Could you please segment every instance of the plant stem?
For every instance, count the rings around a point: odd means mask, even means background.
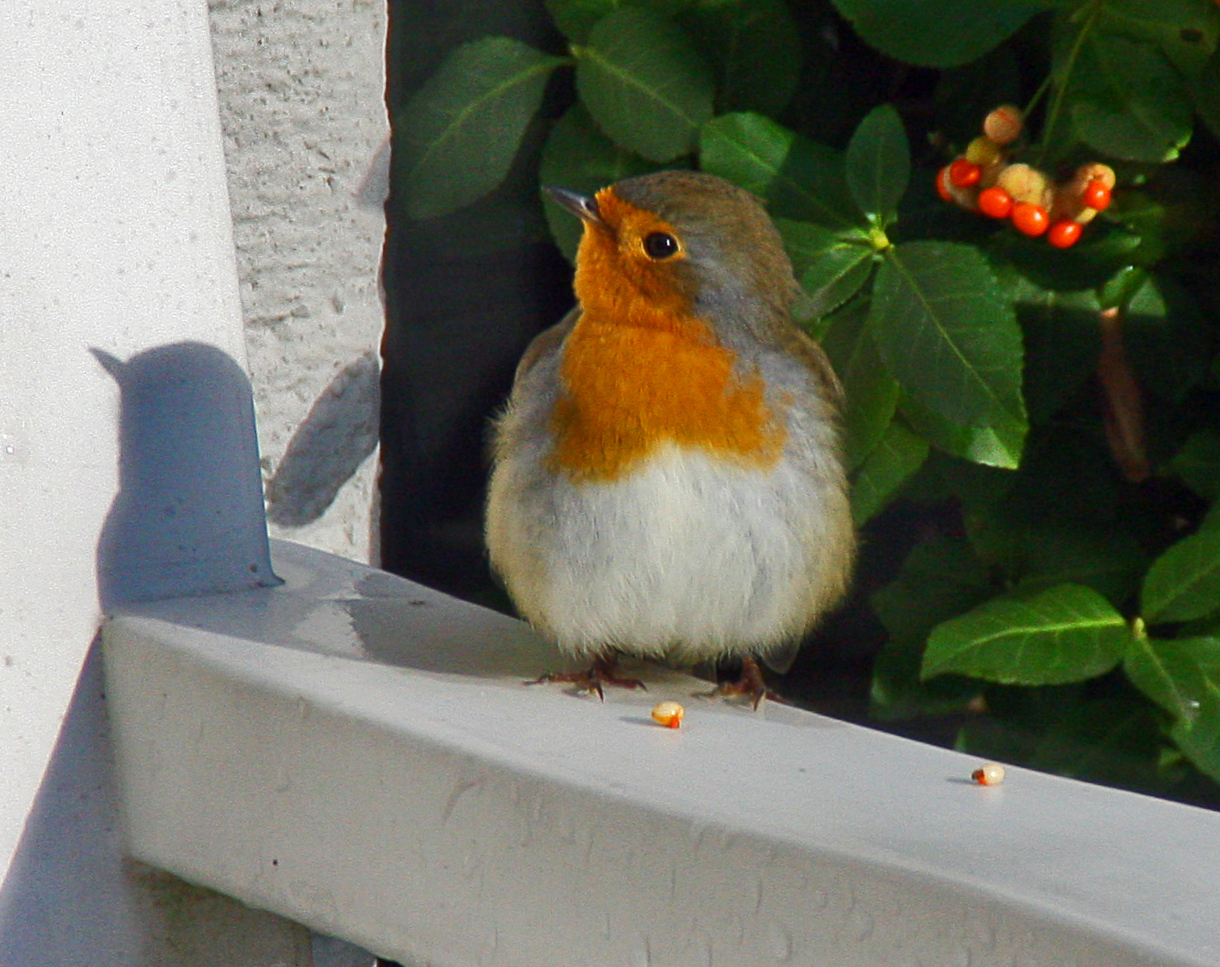
[[[1048,73],[1022,111],[1022,118],[1027,121],[1049,88],[1053,78],[1052,74]]]
[[[1098,0],[1087,8],[1087,14],[1074,41],[1054,94],[1043,130],[1035,167],[1041,166],[1063,109],[1064,102],[1071,78],[1085,41],[1104,8],[1104,0]],[[1035,99],[1040,95],[1036,94]]]

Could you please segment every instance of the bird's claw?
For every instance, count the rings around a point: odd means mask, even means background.
[[[737,680],[723,682],[706,695],[710,697],[721,697],[735,700],[744,698],[750,701],[753,709],[757,710],[764,698],[782,704],[790,704],[767,686],[760,667],[754,657],[746,656],[742,661],[741,674]]]
[[[578,691],[595,693],[604,702],[604,687],[614,687],[647,690],[643,682],[635,678],[620,677],[616,672],[616,662],[612,659],[598,657],[589,669],[581,671],[554,673],[547,673],[534,680],[528,681],[524,684],[564,683],[574,685]]]

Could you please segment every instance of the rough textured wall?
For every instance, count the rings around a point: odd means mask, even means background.
[[[384,231],[384,145],[388,136],[384,88],[385,4],[380,0],[211,0],[212,31],[250,371],[253,386],[271,533],[358,560],[375,560],[376,448],[378,417],[378,348],[385,323],[377,277]]]

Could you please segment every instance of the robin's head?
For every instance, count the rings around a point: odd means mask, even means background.
[[[717,177],[691,171],[665,171],[620,181],[589,198],[559,189],[547,189],[552,198],[585,221],[584,233],[578,253],[575,289],[584,311],[611,320],[668,328],[675,320],[693,317],[708,323],[723,342],[734,345],[744,334],[767,342],[786,321],[798,287],[776,229],[755,196]]]

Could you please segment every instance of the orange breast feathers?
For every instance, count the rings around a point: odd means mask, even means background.
[[[763,378],[756,372],[742,376],[734,373],[734,353],[718,342],[710,325],[692,315],[673,263],[651,263],[643,253],[639,240],[665,223],[603,191],[597,203],[607,226],[587,225],[579,253],[576,289],[583,313],[566,340],[560,374],[563,386],[550,423],[556,444],[549,460],[550,469],[582,482],[615,480],[664,443],[703,449],[721,458],[762,469],[773,467],[781,456],[786,435],[781,419],[766,405]]]

